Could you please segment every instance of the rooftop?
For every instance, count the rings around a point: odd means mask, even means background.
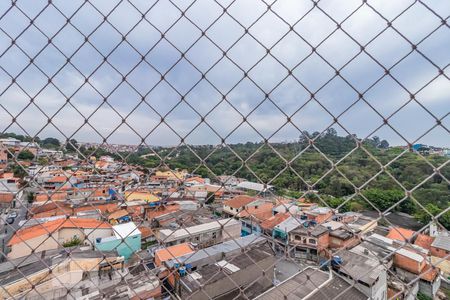
[[[405,228],[399,227],[394,227],[392,228],[391,228],[387,236],[385,237],[396,240],[403,242],[406,241],[410,241],[413,236],[416,232]]]
[[[106,258],[116,258],[118,254],[114,251],[98,251],[92,250],[86,251],[79,247],[77,248],[68,248],[49,250],[44,251],[39,253],[39,255],[31,255],[15,259],[12,259],[0,264],[0,285],[4,285],[22,279],[27,276],[34,274],[43,270],[48,270],[48,268],[61,263],[70,256],[71,260],[82,259],[97,258],[101,259]]]
[[[431,245],[433,247],[441,249],[448,251],[450,251],[450,236],[449,236],[440,235],[436,237],[434,241]]]
[[[218,281],[232,273],[234,273],[253,265],[269,257],[273,257],[273,252],[269,245],[264,244],[264,246],[254,247],[244,253],[240,253],[233,257],[227,258],[216,263],[208,265],[195,272],[193,272],[181,279],[181,283],[190,290],[194,292],[202,285],[210,284]]]
[[[272,215],[273,204],[268,202],[264,203],[259,204],[261,205],[250,206],[241,211],[238,215],[240,217],[253,217],[262,220],[266,219],[271,217]]]
[[[167,229],[162,229],[159,231],[160,235],[160,239],[164,242],[168,242],[179,239],[184,237],[188,237],[194,234],[210,231],[219,230],[222,226],[226,227],[240,224],[240,222],[231,218],[225,219],[217,220],[210,222],[185,228],[175,230]]]
[[[383,266],[378,260],[365,255],[346,250],[340,250],[339,255],[343,261],[339,271],[349,276],[355,280],[363,281],[371,286],[377,279],[384,270]]]
[[[272,229],[279,224],[291,216],[290,215],[289,213],[279,213],[263,221],[260,225],[261,228],[266,229]]]
[[[247,236],[231,240],[196,251],[196,253],[192,255],[185,255],[181,256],[176,260],[170,261],[167,263],[168,267],[173,267],[174,263],[181,262],[185,264],[192,263],[205,259],[211,258],[213,260],[216,255],[219,255],[225,257],[234,253],[240,252],[241,250],[251,246],[257,244],[267,241],[265,238],[261,237],[252,234]]]
[[[114,232],[115,237],[118,239],[124,239],[130,236],[141,234],[141,233],[137,227],[134,222],[130,222],[121,224],[112,227]]]
[[[246,181],[240,183],[236,186],[239,188],[247,189],[259,192],[264,192],[273,187],[273,186],[264,184]]]
[[[355,236],[355,234],[351,231],[347,229],[343,228],[341,228],[334,230],[330,231],[330,236],[336,237],[340,239],[346,240],[351,238]]]
[[[417,237],[415,242],[413,243],[416,245],[428,250],[430,250],[432,244],[435,238],[428,235],[423,234],[419,234]]]
[[[224,202],[224,205],[234,208],[241,208],[247,205],[256,200],[257,200],[257,198],[246,195],[241,195],[233,198]]]
[[[67,219],[59,219],[41,224],[40,224],[23,229],[16,232],[11,239],[8,244],[9,246],[17,244],[36,237],[46,234],[52,233],[60,229],[65,228],[93,229],[106,228],[111,228],[111,225],[105,222],[99,221],[95,219],[75,218],[69,218]]]
[[[161,249],[155,251],[155,258],[158,258],[160,262],[171,260],[177,261],[176,258],[177,258],[191,254],[195,252],[192,248],[189,243],[183,243],[176,245],[172,246]]]
[[[302,224],[303,224],[304,220],[300,220],[291,216],[288,217],[288,218],[277,225],[276,224],[275,228],[284,232],[289,232],[295,229]]]
[[[325,227],[321,225],[316,225],[318,226],[311,226],[307,227],[303,226],[298,226],[296,229],[292,230],[292,233],[297,234],[310,235],[316,237],[328,232],[328,228]],[[306,224],[306,222],[302,223],[305,224]]]
[[[283,282],[269,290],[255,299],[262,300],[276,300],[293,299],[291,300],[308,299],[318,300],[327,299],[339,299],[352,300],[367,299],[367,297],[359,291],[337,275],[333,273],[328,273],[309,267],[292,276]]]
[[[109,220],[113,219],[117,219],[128,215],[128,212],[126,210],[122,209],[117,211],[116,211],[110,214],[108,217]]]

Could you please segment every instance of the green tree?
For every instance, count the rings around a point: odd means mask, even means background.
[[[18,155],[18,159],[23,160],[33,160],[35,156],[33,153],[28,150],[25,150],[21,151]]]
[[[418,209],[414,215],[417,220],[424,225],[429,223],[430,222],[432,218],[431,218],[430,214],[434,216],[440,213],[442,210],[437,206],[434,204],[430,203],[425,206],[426,211],[421,208],[418,208]],[[429,213],[426,212],[428,211]]]
[[[399,201],[404,198],[405,195],[403,191],[399,190],[385,190],[373,188],[364,191],[363,194],[371,203],[381,211],[385,211],[386,210]],[[367,202],[367,207],[372,210],[372,206]]]
[[[214,202],[215,200],[215,193],[213,192],[209,192],[207,193],[206,204],[210,204]]]
[[[76,152],[79,147],[78,143],[76,139],[71,139],[71,140],[67,142],[65,147],[68,152]]]
[[[64,248],[65,247],[72,247],[77,246],[82,244],[82,243],[81,239],[76,236],[74,236],[71,240],[67,241],[62,244]]]
[[[45,148],[59,148],[61,145],[59,140],[55,138],[49,137],[50,138],[45,138],[45,139],[41,141],[41,145]]]
[[[15,177],[24,179],[23,178],[29,174],[24,169],[22,166],[15,164],[12,167],[12,171]]]

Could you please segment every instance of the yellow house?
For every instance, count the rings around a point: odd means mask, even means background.
[[[126,191],[125,193],[125,197],[126,201],[134,201],[143,200],[150,203],[160,201],[160,198],[152,193],[144,191]]]
[[[183,170],[184,171],[178,171],[172,170],[174,171],[168,170],[170,171],[156,171],[155,173],[155,177],[166,178],[168,179],[166,180],[183,180],[187,174],[187,172]]]

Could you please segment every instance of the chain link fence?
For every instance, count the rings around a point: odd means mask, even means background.
[[[411,299],[449,296],[449,148],[449,35],[450,4],[444,1],[212,1],[130,1],[14,1],[0,3],[0,146],[2,225],[0,279],[3,299],[255,299]],[[390,146],[379,135],[400,146]]]

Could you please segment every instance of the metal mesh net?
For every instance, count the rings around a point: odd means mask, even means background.
[[[449,129],[449,3],[444,1],[201,1],[93,1],[23,1],[0,2],[0,183],[2,217],[0,294],[3,299],[147,299],[151,298],[198,299],[410,299],[416,297],[448,297],[449,255]]]

